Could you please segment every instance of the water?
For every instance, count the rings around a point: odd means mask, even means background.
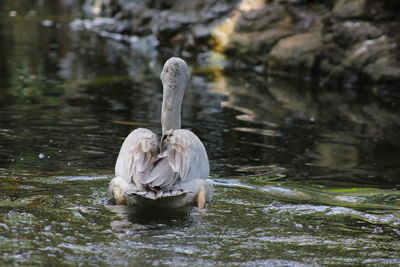
[[[259,75],[249,71],[222,71],[215,67],[190,62],[193,72],[190,88],[186,92],[183,109],[183,126],[193,130],[203,141],[209,154],[216,194],[214,200],[205,210],[141,211],[111,204],[107,189],[117,154],[124,137],[135,127],[147,127],[159,133],[159,116],[162,92],[158,76],[167,54],[144,53],[108,38],[102,38],[94,33],[71,30],[70,21],[79,15],[79,6],[71,0],[53,4],[42,1],[8,1],[0,4],[0,50],[2,54],[0,67],[0,265],[81,265],[151,265],[196,266],[235,265],[252,266],[363,265],[396,266],[400,264],[400,180],[399,101],[393,96],[377,97],[367,92],[339,88],[321,89],[308,82],[285,77]]]

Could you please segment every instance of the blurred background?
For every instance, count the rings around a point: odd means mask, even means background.
[[[8,265],[76,264],[115,265],[142,264],[196,265],[241,264],[250,266],[320,264],[398,264],[400,210],[400,105],[400,2],[369,0],[284,1],[272,0],[193,0],[189,1],[127,0],[31,0],[13,0],[0,2],[0,234],[0,259]],[[182,110],[183,126],[197,133],[207,149],[211,165],[211,176],[216,185],[216,200],[210,206],[211,213],[189,215],[178,220],[166,217],[137,220],[137,216],[129,211],[108,204],[107,183],[112,178],[115,161],[124,138],[136,127],[147,127],[159,134],[162,88],[159,76],[164,62],[172,55],[186,60],[191,68],[192,78],[186,91]],[[160,246],[164,248],[162,255],[157,252]]]

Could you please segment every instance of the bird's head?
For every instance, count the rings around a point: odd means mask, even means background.
[[[190,75],[189,69],[185,61],[181,59],[176,57],[171,57],[173,58],[168,59],[164,65],[160,78],[164,86],[168,86],[170,88],[175,88],[184,89],[188,81],[189,81]]]

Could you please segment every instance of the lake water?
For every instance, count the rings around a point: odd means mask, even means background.
[[[359,265],[400,266],[400,106],[400,99],[394,95],[375,95],[361,89],[347,89],[333,86],[324,89],[304,80],[240,70],[221,70],[216,55],[203,55],[211,63],[188,61],[192,68],[192,79],[186,91],[182,112],[184,128],[190,129],[200,137],[208,152],[211,165],[211,179],[215,187],[215,199],[206,208],[171,211],[136,210],[112,204],[107,188],[121,144],[130,131],[137,127],[146,127],[160,133],[160,114],[162,91],[159,75],[163,63],[171,54],[160,51],[132,48],[129,44],[102,37],[90,31],[79,31],[71,23],[79,14],[79,6],[73,1],[18,1],[0,2],[0,265],[45,266],[106,266],[146,265],[165,266],[278,266]]]

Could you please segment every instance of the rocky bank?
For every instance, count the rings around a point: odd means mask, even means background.
[[[271,72],[287,74],[314,79],[323,84],[339,83],[350,86],[367,86],[376,89],[383,88],[398,91],[400,83],[400,1],[392,0],[328,0],[324,1],[234,0],[184,0],[172,1],[150,0],[136,1],[86,0],[84,7],[85,17],[93,19],[101,17],[114,18],[113,23],[100,23],[96,26],[98,31],[129,37],[120,39],[129,41],[131,37],[153,40],[152,45],[159,51],[172,51],[186,57],[195,57],[200,53],[213,50],[225,54],[231,66],[262,69],[266,73]]]

